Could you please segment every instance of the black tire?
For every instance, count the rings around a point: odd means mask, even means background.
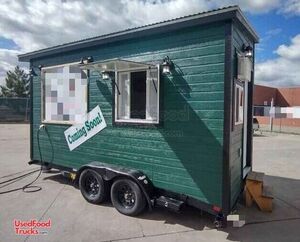
[[[139,187],[136,183],[129,179],[124,178],[126,179],[119,179],[114,182],[111,188],[111,200],[114,207],[121,213],[125,215],[134,216],[135,216],[142,212],[145,207],[146,203],[144,195]]]
[[[85,199],[89,202],[94,204],[98,204],[101,203],[106,200],[107,196],[107,186],[106,182],[104,182],[100,174],[99,174],[95,171],[91,169],[85,169],[81,174],[79,180],[79,187],[82,194]]]

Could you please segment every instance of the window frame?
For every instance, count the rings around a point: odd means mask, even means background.
[[[126,124],[131,125],[129,124],[152,125],[158,125],[160,122],[160,66],[156,64],[157,74],[157,84],[158,82],[157,89],[157,118],[156,120],[138,119],[130,119],[132,118],[126,119],[118,119],[118,104],[119,106],[118,99],[118,92],[115,87],[114,89],[114,96],[115,94],[114,103],[114,117],[113,119],[114,123],[119,125]],[[146,101],[148,93],[147,88],[147,80],[149,68],[141,67],[140,68],[130,69],[125,69],[121,71],[115,71],[115,83],[118,84],[119,73],[125,72],[129,73],[129,77],[131,72],[146,71]],[[147,100],[146,102],[146,114],[147,112]],[[129,99],[130,101],[130,97],[131,93],[129,93]]]
[[[234,91],[234,125],[236,126],[244,123],[244,111],[245,105],[244,107],[245,102],[244,97],[245,99],[245,94],[244,94],[245,90],[244,89],[244,85],[241,83],[237,81],[235,82]],[[243,108],[242,119],[238,121],[236,121],[237,116],[235,115],[237,114],[236,110],[237,106],[236,104],[237,100],[236,99],[237,89],[239,89],[239,93],[238,102],[240,106],[241,96],[241,91],[242,91],[244,95],[243,94]],[[238,113],[239,115],[239,119],[240,117],[240,113]]]
[[[74,121],[70,121],[54,120],[53,121],[45,120],[45,95],[44,84],[45,80],[43,77],[43,71],[47,70],[48,69],[57,68],[66,66],[79,65],[78,62],[70,62],[72,63],[67,63],[63,64],[55,65],[50,66],[42,67],[40,72],[41,84],[41,123],[44,124],[48,124],[67,125],[73,125],[78,124]],[[86,95],[86,109],[88,113],[89,109],[88,111],[89,104],[88,106],[89,96],[88,94],[89,90],[89,71],[87,71],[87,76]]]

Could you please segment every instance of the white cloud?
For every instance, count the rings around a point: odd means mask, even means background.
[[[202,11],[206,11],[212,8],[212,1],[198,0],[190,0],[188,1],[184,0],[162,1],[156,1],[156,4],[153,4],[154,1],[123,0],[124,5],[125,9],[125,14],[126,18],[132,21],[133,25],[137,26],[156,22],[170,19],[187,15],[195,13]]]
[[[293,61],[300,61],[300,34],[296,36],[291,40],[291,45],[288,46],[284,45],[280,45],[278,49],[277,48],[276,53],[282,57],[283,58],[289,59]]]
[[[286,1],[285,2],[283,8],[281,8],[279,12],[281,13],[295,15],[300,15],[300,0],[288,0]]]
[[[256,82],[264,85],[279,86],[300,86],[300,34],[299,34],[292,38],[290,45],[280,45],[275,52],[278,54],[278,57],[272,60],[268,60],[264,62],[257,63],[256,68]]]
[[[19,51],[15,50],[0,49],[0,72],[3,71],[7,71],[14,67],[14,66],[17,62],[16,55],[20,53]]]
[[[89,1],[79,1],[75,0],[61,1],[45,1],[33,0],[28,2],[18,1],[7,1],[1,6],[0,17],[0,35],[8,39],[13,39],[23,52],[30,51],[72,41],[124,29],[130,27],[139,26],[155,22],[178,17],[201,11],[208,10],[210,5],[204,0],[190,0],[187,5],[186,0],[156,1],[154,5],[153,1],[127,0],[116,1],[104,0],[100,2],[95,0]]]
[[[3,85],[4,83],[6,72],[15,68],[16,65],[18,64],[17,55],[20,54],[20,51],[14,50],[0,49],[0,85]],[[21,66],[26,69],[27,68],[27,64],[26,63],[22,63]]]
[[[94,0],[87,1],[71,0],[57,0],[49,1],[45,0],[17,1],[5,0],[1,5],[0,18],[0,36],[13,40],[19,46],[22,51],[30,51],[46,47],[80,39],[98,35],[130,27],[142,25],[186,15],[228,5],[239,4],[244,10],[252,12],[265,12],[277,8],[280,2],[279,0],[242,0],[238,1],[234,0],[171,0],[123,0],[119,1],[115,0],[101,0],[101,2]]]
[[[264,13],[273,10],[279,11],[289,14],[299,11],[299,0],[288,0],[290,5],[284,4],[285,0],[179,0],[91,0],[87,1],[73,0],[42,0],[20,1],[1,0],[0,23],[0,36],[14,41],[18,47],[18,50],[22,53],[85,38],[112,32],[123,29],[138,26],[208,10],[229,5],[239,4],[243,10],[253,13]],[[8,66],[13,67],[16,63],[16,52],[5,51],[11,55],[0,63],[0,80],[3,79],[3,72]]]
[[[265,13],[278,8],[282,5],[281,4],[282,0],[224,0],[222,1],[215,1],[217,2],[221,2],[226,5],[238,5],[245,11],[252,13]]]
[[[131,0],[101,0],[101,2],[96,0],[85,1],[71,0],[64,0],[42,1],[38,0],[24,1],[20,1],[2,0],[1,4],[0,19],[0,37],[13,40],[18,47],[19,52],[5,51],[11,55],[6,57],[6,60],[1,62],[0,80],[4,78],[5,70],[13,68],[16,63],[16,54],[21,53],[28,52],[39,49],[68,42],[95,36],[128,28],[152,23],[210,9],[210,2],[205,0],[190,0],[188,3],[184,0],[174,0],[170,1],[162,0],[153,1]]]
[[[279,34],[283,31],[282,30],[281,28],[274,28],[276,29],[272,29],[266,32],[266,35],[270,36],[274,36]]]

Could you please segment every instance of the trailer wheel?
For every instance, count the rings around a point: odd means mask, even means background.
[[[102,202],[106,199],[107,195],[107,186],[105,182],[103,180],[100,174],[99,174],[95,171],[91,169],[85,169],[81,174],[79,180],[79,187],[82,194],[85,199],[89,202],[94,204],[98,204]]]
[[[111,200],[114,207],[121,213],[126,215],[133,216],[137,215],[142,212],[142,211],[145,207],[146,203],[145,198],[141,190],[137,184],[131,180],[127,179],[119,179],[114,182],[111,188]]]

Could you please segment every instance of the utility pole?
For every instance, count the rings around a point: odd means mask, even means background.
[[[272,97],[271,104],[269,113],[270,121],[270,130],[272,133],[273,129],[273,118],[275,115],[274,104],[274,100]]]

